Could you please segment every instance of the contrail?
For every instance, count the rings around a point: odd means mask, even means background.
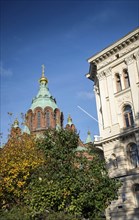
[[[103,125],[99,123],[97,119],[96,119],[86,111],[82,108],[80,106],[76,106],[90,117],[96,121],[96,122],[102,126]]]

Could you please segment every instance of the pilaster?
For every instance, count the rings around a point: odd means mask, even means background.
[[[132,97],[132,101],[134,109],[134,114],[135,120],[137,119],[139,111],[139,90],[137,81],[138,79],[138,72],[135,57],[134,59],[134,54],[132,54],[126,58],[125,61],[127,65],[128,69],[129,78],[130,82],[131,93]]]

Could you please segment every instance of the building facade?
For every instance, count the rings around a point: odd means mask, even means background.
[[[118,220],[135,220],[139,219],[139,27],[113,44],[88,59],[89,65],[90,65],[89,72],[86,76],[89,79],[93,81],[93,84],[96,100],[100,134],[94,141],[95,146],[101,146],[104,152],[105,160],[106,158],[109,174],[111,178],[115,177],[121,179],[122,185],[118,193],[118,199],[112,202],[107,211],[107,219]]]

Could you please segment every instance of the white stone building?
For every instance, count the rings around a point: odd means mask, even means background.
[[[95,137],[94,145],[98,146],[102,146],[107,163],[110,177],[120,178],[123,184],[118,193],[119,197],[118,200],[112,202],[107,212],[107,219],[118,220],[139,220],[139,27],[119,40],[88,59],[90,66],[89,73],[85,76],[94,82],[93,84],[96,100],[100,135]]]

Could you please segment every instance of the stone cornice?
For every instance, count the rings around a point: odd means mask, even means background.
[[[139,28],[124,37],[120,40],[103,50],[99,53],[95,55],[89,59],[88,60],[89,63],[94,63],[100,70],[100,68],[105,66],[113,61],[118,59],[118,58],[131,51],[138,47],[138,43],[137,41],[139,38]]]
[[[135,54],[134,52],[135,59],[139,59],[139,49]]]
[[[139,127],[131,127],[133,128],[126,129],[122,131],[120,131],[122,132],[116,135],[111,136],[111,137],[104,138],[103,137],[101,141],[95,142],[94,141],[94,145],[98,145],[99,143],[100,147],[102,145],[110,142],[113,141],[120,139],[124,137],[126,137],[130,135],[132,135],[137,132],[138,134],[139,128]]]

